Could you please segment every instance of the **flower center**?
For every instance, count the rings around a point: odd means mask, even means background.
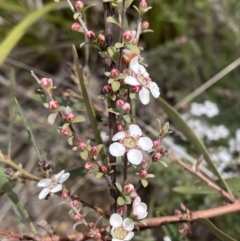
[[[115,238],[120,240],[124,240],[124,239],[127,235],[128,232],[122,227],[124,226],[120,226],[114,229],[114,234]]]
[[[126,137],[123,142],[123,144],[125,147],[130,149],[135,147],[136,145],[136,140],[132,137]]]
[[[142,86],[146,87],[149,83],[151,80],[150,78],[146,77],[141,73],[143,72],[138,71],[138,72],[135,77]]]
[[[52,177],[51,182],[48,186],[48,188],[52,189],[58,185],[58,179],[57,181],[54,177],[53,179]]]

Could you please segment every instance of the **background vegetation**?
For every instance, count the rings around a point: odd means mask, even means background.
[[[72,13],[65,4],[61,4],[59,8],[46,13],[29,27],[8,55],[0,69],[0,104],[1,108],[0,117],[0,148],[3,153],[9,155],[16,164],[21,163],[27,171],[37,174],[37,157],[29,138],[21,117],[15,106],[14,98],[17,98],[30,124],[41,151],[45,152],[45,158],[53,163],[58,171],[62,169],[70,169],[77,166],[82,167],[84,163],[72,150],[56,130],[57,125],[49,126],[46,120],[48,112],[36,98],[37,84],[30,75],[30,70],[34,70],[40,77],[52,77],[58,88],[56,93],[62,101],[67,101],[72,104],[74,109],[84,114],[84,105],[81,97],[72,95],[77,89],[71,75],[73,66],[71,47],[72,42],[78,47],[83,40],[83,35],[71,31]],[[152,79],[160,85],[161,96],[173,105],[177,103],[234,61],[239,58],[240,36],[240,4],[238,0],[149,0],[148,2],[153,8],[146,16],[145,20],[150,21],[150,27],[154,32],[143,35],[141,44],[144,48],[144,56]],[[153,216],[173,214],[175,209],[179,209],[179,203],[183,202],[189,209],[195,210],[213,207],[222,202],[221,196],[205,194],[201,195],[175,193],[173,187],[188,184],[197,185],[198,180],[174,164],[167,161],[168,167],[154,164],[152,167],[156,176],[147,189],[141,189],[141,193],[147,193],[144,201],[150,204],[150,214]],[[221,113],[214,118],[201,120],[208,121],[210,125],[217,125],[224,124],[230,131],[229,137],[213,142],[204,140],[207,147],[216,152],[228,146],[228,141],[235,136],[235,132],[239,127],[240,119],[239,68],[236,68],[194,99],[197,103],[207,100],[217,103]],[[68,233],[74,222],[66,215],[68,209],[53,202],[54,198],[48,202],[39,201],[37,197],[39,190],[33,181],[24,185],[13,182],[14,188],[34,223],[45,217],[57,233]],[[54,1],[28,0],[0,0],[0,39],[2,44],[13,28],[36,9],[40,9]],[[97,113],[99,122],[103,116],[104,104],[96,98],[101,92],[104,71],[97,53],[92,49],[78,49],[80,58],[89,76],[88,86],[95,105],[98,109]],[[81,178],[71,178],[71,189],[86,201],[91,202],[107,210],[107,191],[105,183],[83,172]],[[19,231],[23,228],[18,218],[19,214],[14,208],[6,195],[2,195],[0,201],[0,221],[2,230]],[[162,240],[166,234],[174,241],[180,240],[180,236],[177,232],[179,225],[169,225],[158,229],[148,230],[140,234],[135,240]],[[239,214],[232,214],[211,220],[215,225],[236,239],[240,238]],[[163,122],[168,120],[157,102],[147,108],[138,108],[138,114],[147,125],[157,126],[155,119],[160,118]],[[96,3],[96,7],[89,10],[87,21],[91,30],[98,31],[103,29],[103,19],[101,1],[87,0],[86,4]],[[200,240],[212,241],[220,240],[198,225],[193,224],[193,235],[190,240]],[[196,159],[198,154],[181,138],[181,134],[171,122],[171,129],[175,130],[172,136],[175,144],[183,146]],[[232,157],[231,165],[226,168],[225,172],[231,171],[236,176],[239,172],[239,152],[235,151]],[[93,139],[88,122],[84,122],[79,128],[79,133],[86,138]],[[135,27],[136,12],[131,8],[128,17],[130,27]],[[183,114],[189,111],[189,102],[179,111]],[[134,1],[134,5],[138,5],[138,1]],[[99,124],[100,129],[106,128]],[[234,194],[239,195],[238,190]],[[88,218],[94,218],[94,214]]]

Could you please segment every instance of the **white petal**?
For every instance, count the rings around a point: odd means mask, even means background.
[[[51,189],[50,191],[51,193],[55,193],[61,191],[63,187],[62,184],[58,184],[58,185]]]
[[[112,141],[116,141],[120,139],[123,139],[125,136],[125,132],[123,131],[119,131],[121,132],[118,132],[112,137]]]
[[[140,84],[137,79],[131,76],[127,76],[124,80],[125,83],[133,86],[137,86],[140,85]]]
[[[130,134],[132,137],[137,136],[142,136],[142,132],[139,126],[135,124],[132,124],[129,126],[129,130]]]
[[[152,140],[148,137],[140,137],[138,141],[138,146],[140,146],[142,150],[146,151],[150,150],[153,146]]]
[[[41,199],[43,199],[49,194],[50,190],[49,188],[44,188],[39,194],[38,198]]]
[[[54,178],[58,180],[65,172],[65,170],[63,170],[57,174],[54,175]]]
[[[158,86],[155,82],[151,82],[149,85],[150,90],[152,94],[155,98],[158,98],[160,95],[160,91]]]
[[[43,179],[39,181],[37,185],[39,187],[45,187],[51,183],[51,180],[49,179]]]
[[[134,235],[134,232],[129,232],[125,238],[123,239],[126,241],[128,241],[132,239]]]
[[[149,75],[144,66],[140,65],[139,64],[139,69],[141,73],[142,73],[145,78],[148,78],[149,76]]]
[[[125,220],[124,218],[123,225],[124,229],[127,231],[132,231],[134,228],[134,224],[132,220],[128,218],[126,218]]]
[[[61,183],[65,182],[69,177],[70,175],[70,173],[65,173],[59,178],[58,182]]]
[[[127,154],[128,161],[131,163],[135,165],[139,165],[141,162],[143,158],[143,156],[141,152],[142,151],[140,151],[136,149],[131,149]]]
[[[112,156],[119,157],[123,155],[124,155],[125,151],[125,149],[124,145],[118,142],[114,142],[116,143],[112,143],[109,147],[109,151]]]
[[[135,198],[133,202],[133,207],[139,205],[141,201],[141,198],[139,196]]]
[[[118,214],[116,213],[115,213],[111,215],[110,220],[110,224],[111,226],[116,228],[117,227],[118,227],[122,225],[123,221],[122,217]]]
[[[140,66],[138,61],[138,57],[137,56],[135,57],[130,61],[130,65],[129,66],[131,70],[135,73],[137,73],[139,70],[139,66]]]
[[[150,100],[149,95],[149,90],[147,88],[143,87],[139,92],[139,97],[142,104],[146,105],[148,104]]]

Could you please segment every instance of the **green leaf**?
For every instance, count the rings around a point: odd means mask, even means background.
[[[53,125],[55,121],[58,114],[56,111],[55,113],[51,113],[48,117],[48,119],[47,119],[49,124],[52,125]]]
[[[95,179],[100,179],[104,174],[105,173],[99,172],[98,172],[95,177],[97,178]]]
[[[72,137],[69,137],[68,141],[69,145],[73,145],[74,136],[70,136]]]
[[[212,233],[217,237],[221,239],[223,241],[237,241],[237,240],[231,237],[225,233],[221,230],[216,227],[209,219],[199,218],[201,219],[194,220],[198,223]]]
[[[119,90],[120,86],[120,82],[116,81],[113,81],[111,84],[112,90],[115,92]]]
[[[16,104],[20,114],[24,122],[25,127],[27,130],[32,144],[35,150],[39,161],[42,162],[43,160],[41,155],[37,144],[32,131],[29,123],[20,105],[17,100],[16,98],[15,100]]]
[[[45,104],[48,100],[47,96],[43,94],[34,94],[30,95],[30,98],[36,101],[44,103],[45,101]]]
[[[124,197],[126,198],[125,199],[127,204],[131,204],[132,201],[130,196],[128,195]]]
[[[125,7],[128,8],[129,8],[132,3],[134,0],[126,0]]]
[[[124,46],[122,43],[118,42],[117,43],[116,42],[114,46],[117,48],[117,49],[125,47]]]
[[[132,122],[131,121],[131,119],[129,115],[123,115],[124,120],[128,123]]]
[[[26,32],[30,26],[34,23],[40,18],[50,11],[62,5],[56,5],[56,3],[49,3],[42,7],[34,11],[34,10],[29,13],[24,19],[11,30],[7,36],[2,42],[0,46],[0,66],[1,66],[3,62],[8,55]]]
[[[86,175],[86,169],[83,167],[80,167],[72,169],[68,171],[66,171],[70,173],[70,177],[73,178],[73,177],[77,177],[81,176],[82,177]]]
[[[116,186],[120,193],[122,193],[123,189],[121,185],[122,184],[120,184],[116,182],[116,184],[115,182]]]
[[[76,14],[75,12],[73,16],[74,20],[78,19],[79,15],[80,16],[82,15],[78,12],[76,12]]]
[[[140,52],[139,48],[137,46],[130,44],[131,45],[127,45],[127,48],[131,50],[133,52],[137,54],[141,53]]]
[[[86,80],[83,74],[82,69],[79,62],[77,52],[75,46],[72,46],[73,55],[74,59],[75,66],[77,71],[77,80],[78,80],[81,87],[81,90],[78,91],[82,92],[82,94],[84,98],[84,100],[90,121],[91,126],[94,136],[96,140],[97,144],[103,144],[103,142],[101,138],[100,132],[98,128],[98,122],[96,116],[91,99],[90,98],[86,85]],[[107,158],[106,149],[104,148],[103,147],[100,153],[101,159],[104,160]]]
[[[119,115],[121,113],[119,112],[115,109],[111,108],[109,108],[108,111],[109,112],[113,113],[117,115]]]
[[[107,18],[107,22],[115,24],[119,27],[120,27],[120,25],[117,20],[113,17],[110,16]]]
[[[148,186],[148,181],[145,179],[140,179],[143,187],[144,187],[144,188]]]
[[[88,150],[87,149],[83,150],[81,153],[80,151],[80,156],[83,160],[87,160],[88,156]]]
[[[208,164],[209,167],[212,171],[219,179],[221,183],[222,188],[226,189],[231,196],[232,196],[231,190],[230,189],[225,181],[222,177],[215,165],[211,160],[208,152],[204,144],[198,138],[192,130],[188,125],[182,118],[178,112],[172,107],[163,99],[161,97],[158,99],[161,106],[168,116],[173,122],[183,133],[187,139],[193,146],[195,148],[199,155],[203,154],[204,158]]]
[[[14,191],[12,186],[6,177],[5,170],[4,168],[0,167],[0,186],[4,192],[12,202],[13,209],[17,211],[18,215],[17,215],[19,219],[20,223],[21,223],[25,226],[23,222],[26,221],[29,225],[34,233],[38,233],[37,232],[27,212],[22,203],[18,197],[18,196]],[[4,158],[1,152],[0,153],[0,159]]]
[[[82,116],[81,115],[74,117],[74,118],[72,122],[73,123],[77,123],[85,121],[85,118]]]
[[[96,6],[96,4],[90,4],[85,7],[84,8],[82,12],[82,15],[86,13],[86,11],[92,7]]]
[[[62,127],[63,130],[69,127],[70,123],[64,123]]]
[[[123,197],[118,197],[117,202],[118,205],[121,206],[125,204],[125,201]]]

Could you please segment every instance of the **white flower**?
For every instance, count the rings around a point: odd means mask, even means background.
[[[164,236],[163,241],[171,241],[170,237],[168,236]]]
[[[139,196],[135,198],[133,202],[133,207],[131,208],[133,208],[132,212],[135,218],[141,220],[139,219],[144,219],[148,214],[147,209],[147,205],[145,203],[141,202],[141,198]]]
[[[46,178],[39,181],[37,185],[39,187],[44,187],[44,188],[40,193],[38,197],[39,199],[43,199],[50,193],[55,193],[61,191],[63,187],[62,183],[66,181],[69,178],[70,174],[71,173],[65,173],[65,172],[63,169],[61,172],[55,175],[49,179],[50,178]]]
[[[216,104],[212,102],[207,100],[207,101],[204,102],[205,112],[205,113],[207,116],[207,117],[211,118],[219,114],[219,110]]]
[[[112,237],[113,237],[112,241],[119,241],[123,240],[127,241],[132,239],[134,235],[134,232],[131,231],[134,229],[134,224],[132,220],[128,218],[124,219],[119,215],[119,214],[115,213],[111,215],[110,220],[110,225],[112,226],[111,233]]]
[[[151,139],[147,137],[140,137],[142,136],[142,132],[139,126],[132,123],[129,127],[129,131],[123,132],[125,131],[121,131],[115,134],[112,139],[114,141],[120,141],[118,142],[112,143],[109,148],[110,154],[116,157],[118,157],[123,156],[126,151],[127,153],[127,157],[129,162],[135,165],[139,165],[141,162],[143,158],[142,152],[139,149],[146,151],[150,150],[153,146]]]
[[[197,103],[196,104],[195,102],[191,104],[190,111],[191,114],[197,116],[203,116],[201,115],[205,114],[205,108],[203,104]]]
[[[222,139],[220,138],[226,138],[229,134],[229,130],[223,125],[219,125],[221,126],[212,126],[212,128],[211,128],[206,132],[206,136],[210,141]]]
[[[139,64],[138,59],[138,58],[136,55],[131,61],[129,66],[131,71],[132,76],[127,76],[125,79],[125,83],[134,86],[140,86],[142,87],[140,91],[139,92],[139,96],[141,103],[145,105],[149,103],[150,99],[149,94],[150,96],[150,91],[154,97],[157,98],[159,97],[160,93],[159,88],[156,83],[151,80],[146,70],[143,66]]]

